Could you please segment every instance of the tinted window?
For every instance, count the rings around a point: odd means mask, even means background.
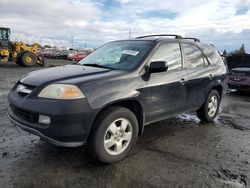
[[[205,45],[201,46],[201,47],[204,53],[208,59],[210,64],[213,65],[220,63],[221,63],[222,59],[220,55],[219,55],[217,51],[213,46],[209,45]]]
[[[189,44],[183,44],[185,57],[185,68],[194,68],[203,67],[204,65],[203,55],[200,49],[197,47],[193,45]]]
[[[181,56],[180,45],[176,43],[171,43],[167,44],[164,44],[159,47],[153,56],[151,62],[154,61],[166,61],[168,65],[168,70],[174,70],[181,69],[182,67],[182,60]]]

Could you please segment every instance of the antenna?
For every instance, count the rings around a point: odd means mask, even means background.
[[[73,50],[74,46],[74,37],[72,33],[71,38],[71,47]]]

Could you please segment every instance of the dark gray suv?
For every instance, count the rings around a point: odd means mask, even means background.
[[[202,121],[213,121],[217,114],[222,96],[226,89],[227,70],[219,54],[213,46],[202,43],[197,39],[191,38],[183,38],[177,35],[150,35],[131,40],[124,40],[111,42],[101,47],[77,64],[45,69],[32,72],[22,78],[13,88],[9,94],[8,99],[10,105],[8,116],[12,122],[25,131],[35,134],[56,145],[74,147],[87,144],[89,150],[95,158],[105,163],[110,163],[118,161],[124,158],[135,143],[138,136],[142,135],[145,125],[182,113],[195,110]]]

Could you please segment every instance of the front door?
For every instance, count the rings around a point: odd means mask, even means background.
[[[186,86],[187,78],[186,73],[183,69],[182,57],[179,43],[167,43],[159,46],[155,53],[152,57],[151,62],[156,61],[166,61],[168,65],[168,71],[164,72],[157,73],[153,73],[149,74],[147,81],[146,104],[147,104],[146,115],[146,124],[156,121],[164,119],[169,116],[183,112],[186,110],[185,105],[187,92],[186,94]]]

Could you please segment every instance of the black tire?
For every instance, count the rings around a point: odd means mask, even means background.
[[[18,65],[28,67],[35,66],[37,63],[37,59],[38,59],[36,55],[34,53],[27,51],[23,52],[19,57],[17,63]]]
[[[210,122],[214,120],[217,115],[219,110],[220,100],[220,95],[217,90],[212,90],[209,94],[204,104],[197,110],[197,114],[198,118],[202,121]],[[210,111],[215,113],[210,113],[209,104],[211,101],[214,96],[217,100],[217,105],[216,110],[215,110]]]
[[[138,136],[138,122],[136,117],[133,112],[126,108],[120,107],[109,107],[99,115],[96,119],[89,137],[87,145],[89,150],[93,157],[100,161],[104,163],[113,163],[122,160],[128,153],[129,152],[136,141]],[[126,145],[126,141],[121,145],[124,145],[124,151],[123,151],[119,154],[111,154],[107,152],[109,151],[105,148],[104,143],[110,127],[112,123],[122,118],[123,118],[129,122],[129,126],[132,127],[131,135],[132,135],[130,140]],[[114,145],[114,147],[117,146],[118,145]],[[124,141],[119,140],[122,142]]]

